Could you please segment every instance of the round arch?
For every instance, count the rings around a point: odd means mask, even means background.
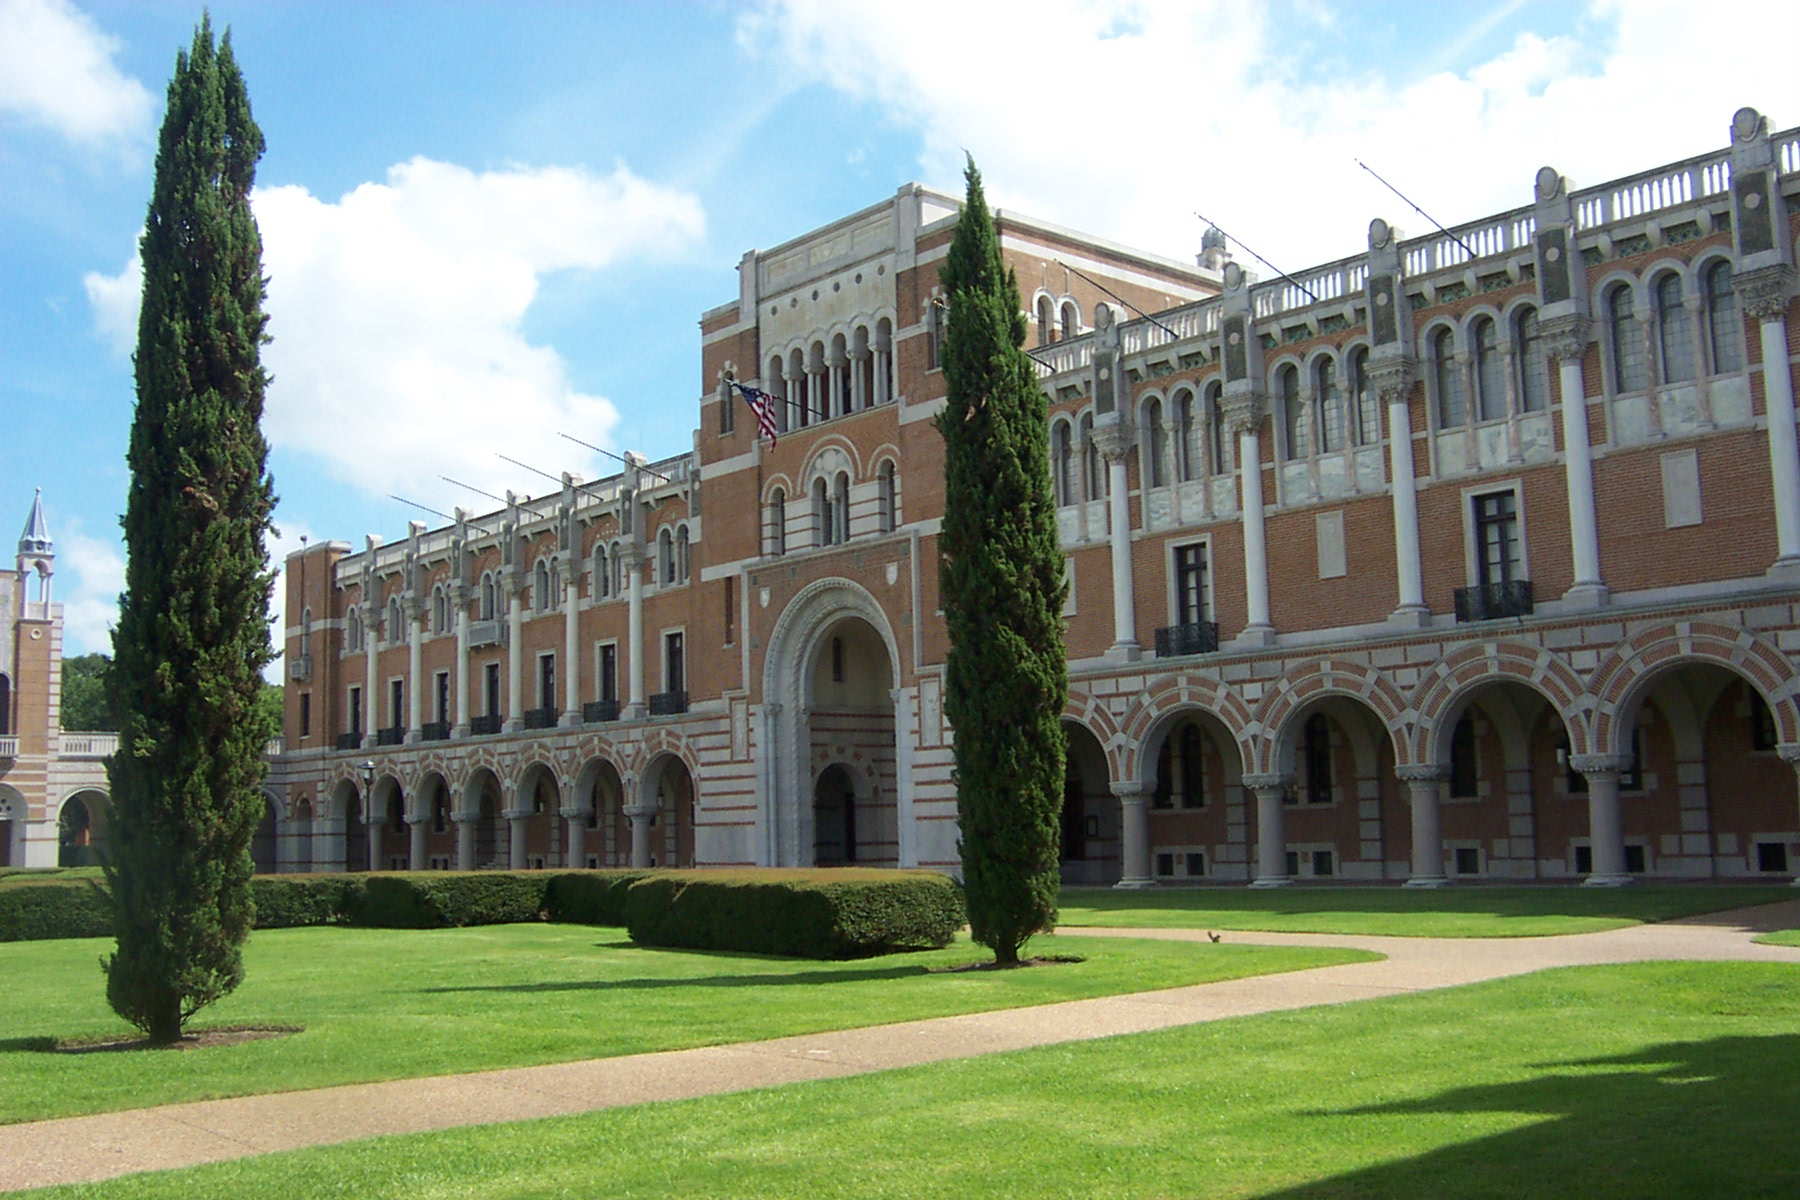
[[[1593,706],[1579,677],[1561,658],[1542,648],[1522,643],[1494,642],[1464,648],[1437,662],[1414,690],[1410,709],[1416,716],[1396,765],[1401,767],[1436,765],[1448,762],[1455,724],[1477,689],[1497,683],[1515,683],[1536,692],[1547,701],[1565,724],[1572,754],[1588,753],[1590,729],[1586,715]]]
[[[1303,667],[1278,681],[1265,698],[1256,714],[1253,756],[1247,761],[1247,771],[1285,774],[1292,772],[1292,750],[1302,723],[1323,699],[1336,698],[1354,703],[1370,714],[1390,739],[1396,760],[1404,762],[1409,728],[1404,697],[1385,674],[1359,664],[1328,660]]]
[[[1198,710],[1216,719],[1236,748],[1241,765],[1254,762],[1254,746],[1249,736],[1252,720],[1249,709],[1235,691],[1220,682],[1202,676],[1180,675],[1155,687],[1127,719],[1122,728],[1124,739],[1114,781],[1153,787],[1156,755],[1167,729],[1183,716]]]
[[[665,748],[649,757],[638,781],[639,808],[650,810],[650,865],[691,868],[695,863],[695,816],[697,809],[697,778],[689,761],[681,754]]]
[[[1800,685],[1792,662],[1768,639],[1745,629],[1704,622],[1672,623],[1640,631],[1612,648],[1591,674],[1591,690],[1595,698],[1592,744],[1597,753],[1617,754],[1635,713],[1660,674],[1685,665],[1705,664],[1724,668],[1753,686],[1770,708],[1781,744],[1800,744],[1800,708],[1795,701]]]

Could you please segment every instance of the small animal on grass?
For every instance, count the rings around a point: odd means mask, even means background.
[[[1221,942],[1221,935],[1216,932],[1209,931],[1207,936],[1212,943],[1217,943]]]

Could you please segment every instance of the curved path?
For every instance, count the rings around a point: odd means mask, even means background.
[[[1380,952],[1383,960],[1132,994],[679,1051],[245,1097],[1,1126],[8,1150],[0,1159],[0,1191],[86,1181],[370,1137],[578,1113],[659,1100],[678,1099],[848,1075],[1048,1044],[1155,1030],[1244,1015],[1429,990],[1556,967],[1661,960],[1800,961],[1800,949],[1754,944],[1761,932],[1800,927],[1800,899],[1777,904],[1591,934],[1513,939],[1445,939],[1236,932],[1221,935],[1234,943],[1350,947]],[[1198,930],[1064,929],[1061,934],[1203,940]]]

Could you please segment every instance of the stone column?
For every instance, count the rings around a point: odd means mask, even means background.
[[[478,819],[477,815],[458,811],[451,814],[456,833],[456,864],[458,870],[466,871],[474,869],[475,849],[475,824]]]
[[[424,606],[414,597],[406,601],[409,641],[408,674],[406,683],[407,695],[407,713],[405,743],[417,743],[421,738],[421,704],[422,646],[424,631]]]
[[[629,574],[628,605],[628,703],[622,715],[627,720],[641,720],[646,716],[645,659],[643,616],[643,582],[645,554],[641,547],[629,545],[621,548]]]
[[[372,814],[365,814],[365,834],[367,854],[367,870],[372,871],[381,870],[383,861],[383,821],[374,818]]]
[[[1121,422],[1096,427],[1093,434],[1095,444],[1106,461],[1109,478],[1110,548],[1112,586],[1114,641],[1108,652],[1109,657],[1123,661],[1134,661],[1142,650],[1135,636],[1135,604],[1131,553],[1127,458],[1134,441],[1131,428]]]
[[[844,385],[847,361],[845,357],[835,352],[828,353],[826,361],[827,395],[827,413],[831,416],[840,416],[846,412]]]
[[[508,604],[508,633],[507,656],[508,685],[507,714],[504,731],[514,733],[523,727],[524,702],[522,628],[524,595],[527,577],[523,572],[514,567],[505,575]]]
[[[1416,473],[1409,397],[1412,380],[1412,361],[1396,358],[1371,369],[1371,384],[1386,408],[1397,587],[1397,605],[1389,620],[1412,627],[1422,627],[1429,622],[1429,608],[1423,595]]]
[[[380,641],[377,635],[374,620],[379,610],[374,604],[364,605],[364,622],[365,670],[364,674],[362,747],[366,749],[374,747],[376,743],[379,703],[377,672],[378,649]]]
[[[1543,333],[1548,354],[1556,362],[1560,387],[1566,494],[1568,498],[1573,583],[1564,599],[1587,607],[1605,603],[1609,594],[1600,572],[1596,506],[1586,398],[1583,391],[1582,364],[1589,338],[1589,321],[1579,316],[1549,322]]]
[[[892,689],[889,694],[894,707],[895,749],[895,805],[898,839],[898,865],[903,868],[917,867],[918,858],[914,803],[914,764],[917,736],[917,718],[915,713],[916,689]]]
[[[651,842],[652,824],[657,810],[653,805],[641,804],[627,804],[624,810],[631,824],[631,866],[641,868],[651,866]]]
[[[1121,859],[1122,875],[1115,887],[1122,889],[1139,889],[1151,887],[1154,882],[1152,871],[1149,814],[1149,795],[1136,783],[1113,784],[1113,793],[1120,801],[1122,813],[1121,836],[1122,842]]]
[[[511,870],[524,870],[527,864],[527,823],[531,814],[528,809],[507,809],[503,814],[508,823],[509,839],[508,865]]]
[[[427,836],[429,828],[430,815],[421,816],[416,815],[409,820],[409,868],[415,872],[427,869]]]
[[[1626,871],[1619,797],[1619,777],[1623,762],[1618,756],[1587,754],[1570,757],[1570,765],[1586,777],[1588,784],[1591,872],[1582,882],[1583,886],[1606,887],[1628,885],[1634,881]]]
[[[573,869],[581,869],[585,862],[584,838],[586,823],[586,812],[579,804],[565,804],[559,810],[559,814],[566,822],[566,833],[565,842],[566,848],[564,866]]]
[[[1796,412],[1785,318],[1795,276],[1794,269],[1784,265],[1760,269],[1740,276],[1734,280],[1745,314],[1758,320],[1764,383],[1764,396],[1778,552],[1772,571],[1800,574],[1800,450],[1797,446]]]
[[[1416,888],[1444,887],[1448,882],[1443,865],[1440,801],[1443,780],[1448,777],[1447,768],[1436,764],[1419,764],[1396,767],[1396,775],[1408,788],[1411,823],[1411,872],[1405,886]]]
[[[1259,433],[1255,423],[1238,425],[1238,464],[1241,497],[1240,514],[1243,542],[1247,616],[1247,624],[1239,638],[1246,645],[1266,646],[1272,643],[1274,630],[1271,622]]]
[[[865,388],[863,363],[871,359],[871,352],[866,348],[852,354],[850,358],[850,402],[852,411],[859,411],[871,405],[871,399]]]
[[[455,709],[452,736],[456,738],[468,737],[469,730],[468,699],[468,663],[470,638],[467,588],[462,582],[451,584],[451,601],[456,607],[456,658],[454,676],[454,699]]]
[[[579,573],[569,561],[563,561],[558,566],[562,574],[564,626],[563,683],[563,710],[559,723],[565,727],[581,724],[582,717],[579,685],[580,665],[578,596]]]
[[[1256,870],[1250,886],[1258,888],[1280,887],[1292,883],[1286,867],[1284,799],[1292,779],[1285,775],[1273,773],[1258,773],[1242,775],[1242,785],[1252,791],[1256,798],[1257,834]]]

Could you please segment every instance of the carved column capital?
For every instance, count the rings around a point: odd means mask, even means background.
[[[1769,319],[1784,316],[1795,288],[1796,276],[1795,268],[1784,263],[1733,275],[1733,285],[1746,315],[1759,319]]]
[[[1293,776],[1280,773],[1249,773],[1241,776],[1241,782],[1243,786],[1257,792],[1268,790],[1285,790],[1292,782]]]
[[[1115,423],[1097,424],[1090,435],[1096,448],[1105,459],[1110,462],[1126,457],[1135,444],[1135,428],[1123,419]]]
[[[1372,356],[1366,367],[1367,379],[1382,405],[1408,401],[1415,376],[1416,362],[1404,355],[1376,357]]]
[[[1148,802],[1150,794],[1140,783],[1133,782],[1115,782],[1110,785],[1110,792],[1123,804],[1143,804]]]
[[[1449,768],[1440,764],[1409,764],[1395,767],[1395,775],[1401,781],[1407,783],[1436,783],[1449,777]]]
[[[1573,314],[1539,322],[1539,335],[1549,357],[1558,361],[1579,361],[1584,355],[1592,334],[1592,322],[1586,315]]]
[[[1265,410],[1264,397],[1254,392],[1225,399],[1220,404],[1225,426],[1230,433],[1237,435],[1256,431],[1262,422]]]
[[[1782,743],[1776,748],[1779,757],[1797,770],[1800,770],[1800,743]]]
[[[1617,776],[1625,765],[1624,759],[1618,755],[1596,754],[1582,754],[1569,757],[1568,762],[1570,767],[1588,777],[1612,775]]]

